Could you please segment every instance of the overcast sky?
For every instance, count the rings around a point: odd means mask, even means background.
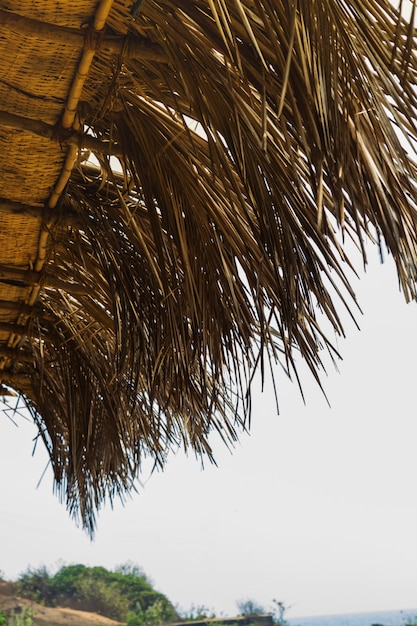
[[[77,528],[52,492],[52,476],[48,470],[39,488],[35,488],[46,464],[46,455],[40,446],[32,458],[34,428],[19,419],[19,428],[0,414],[0,525],[0,568],[7,579],[14,579],[29,566],[47,565],[53,569],[64,563],[83,563],[111,568],[129,560],[142,566],[157,588],[185,610],[193,604],[208,606],[218,614],[235,615],[237,600],[250,598],[270,609],[273,597],[292,606],[289,616],[416,608],[417,604],[417,428],[416,405],[417,304],[405,305],[391,264],[372,263],[365,278],[354,284],[364,313],[360,320],[361,333],[347,322],[348,339],[338,344],[344,359],[337,374],[331,367],[324,383],[332,408],[309,379],[304,377],[307,404],[303,405],[296,386],[279,378],[280,416],[276,411],[271,386],[263,393],[255,391],[252,436],[244,436],[232,456],[217,444],[218,467],[208,466],[203,471],[193,458],[172,457],[165,472],[141,477],[146,487],[125,506],[106,510],[100,515],[97,536],[93,543]]]

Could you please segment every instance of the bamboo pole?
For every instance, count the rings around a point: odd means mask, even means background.
[[[96,46],[92,46],[88,38],[92,33],[88,33],[77,46],[82,48],[82,55],[70,89],[62,117],[60,121],[60,130],[57,134],[55,129],[37,120],[31,120],[1,111],[0,123],[14,127],[19,124],[22,129],[53,139],[57,139],[61,143],[66,130],[68,140],[76,134],[80,140],[80,133],[79,122],[76,117],[79,102],[84,84],[89,72],[96,50]],[[47,286],[74,293],[74,287],[77,293],[85,293],[86,289],[81,286],[63,283],[55,278],[41,273],[45,263],[48,240],[51,222],[43,220],[39,237],[38,248],[33,270],[25,271],[12,268],[0,268],[0,280],[7,282],[11,281],[32,287],[26,303],[29,307],[33,306],[38,298],[40,289]],[[67,184],[74,166],[78,152],[81,148],[80,142],[71,140],[67,142],[69,146],[63,168],[48,200],[48,209],[54,209]],[[99,36],[104,27],[114,0],[100,0],[94,15],[92,31],[95,35]],[[10,333],[8,347],[15,347],[22,336],[28,335],[28,330],[22,325],[0,323],[0,329]],[[18,320],[25,324],[29,321],[30,315],[20,315]],[[3,20],[7,17],[2,13]]]
[[[48,208],[51,209],[55,208],[59,198],[65,189],[77,158],[78,148],[74,145],[70,145],[67,154],[61,174],[57,182],[49,199],[48,204]],[[35,267],[36,271],[40,271],[41,267]],[[44,226],[44,230],[49,231],[49,228],[45,227]]]
[[[61,121],[62,128],[66,129],[70,129],[73,125],[82,90],[90,69],[91,64],[95,54],[95,49],[84,48],[80,62],[71,87]],[[104,26],[114,0],[101,0],[94,17],[93,27],[96,32],[100,32]]]

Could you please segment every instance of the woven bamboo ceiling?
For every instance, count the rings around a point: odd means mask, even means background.
[[[230,444],[250,417],[250,387],[254,371],[269,359],[294,374],[294,354],[300,354],[318,379],[323,348],[337,354],[318,321],[325,318],[333,334],[343,334],[339,313],[355,301],[344,271],[350,266],[342,244],[356,245],[366,262],[365,240],[384,241],[397,264],[399,278],[406,297],[415,297],[416,251],[415,87],[417,72],[414,30],[386,0],[297,0],[100,0],[0,0],[0,375],[3,393],[16,392],[24,398],[50,455],[56,483],[70,510],[92,532],[99,503],[130,490],[144,456],[150,455],[162,468],[169,448],[178,445],[212,457],[208,434],[214,430]]]

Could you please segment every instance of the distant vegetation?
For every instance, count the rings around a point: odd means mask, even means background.
[[[177,621],[181,619],[172,604],[163,594],[156,591],[140,567],[129,564],[121,566],[114,571],[109,571],[102,567],[89,567],[80,564],[64,566],[55,574],[51,575],[46,567],[35,569],[30,568],[20,576],[17,582],[17,594],[43,605],[52,607],[59,606],[93,612],[127,624],[127,626],[135,626],[154,625]]]
[[[28,568],[13,585],[16,595],[47,607],[62,607],[96,613],[129,626],[155,626],[177,622],[190,622],[216,618],[215,613],[206,607],[193,605],[189,611],[185,612],[177,610],[167,597],[154,589],[152,584],[141,568],[133,564],[129,563],[110,571],[102,567],[90,567],[80,564],[62,566],[54,575],[45,566],[37,568]],[[269,613],[273,619],[275,626],[288,626],[284,618],[285,605],[281,602],[273,601],[276,605],[272,611],[268,611],[251,599],[237,601],[239,615],[246,616]],[[35,626],[30,606],[16,614],[0,612],[0,626]]]

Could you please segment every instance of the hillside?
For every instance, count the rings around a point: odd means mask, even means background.
[[[59,607],[46,607],[24,598],[16,596],[16,584],[7,582],[0,581],[0,612],[8,613],[11,612],[20,613],[24,607],[32,607],[35,612],[33,620],[36,625],[43,626],[119,626],[120,622],[105,617],[96,613],[85,611]]]

